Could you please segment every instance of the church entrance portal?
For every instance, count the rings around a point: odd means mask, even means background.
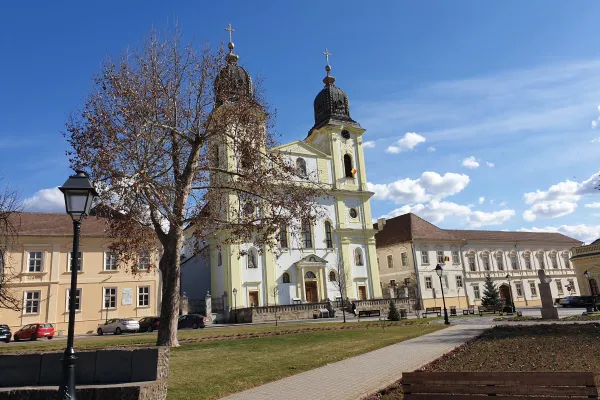
[[[511,304],[510,291],[510,290],[509,286],[505,285],[501,285],[499,288],[499,292],[501,300],[507,305]]]
[[[306,283],[305,281],[306,301],[309,303],[318,302],[318,295],[317,282],[315,281],[307,281]]]

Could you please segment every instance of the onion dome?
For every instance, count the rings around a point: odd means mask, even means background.
[[[231,40],[231,32],[235,32],[231,27],[230,23],[227,29],[230,33],[230,40],[228,44],[229,52],[226,57],[227,64],[222,68],[214,82],[215,94],[215,101],[217,106],[229,102],[235,102],[241,99],[251,100],[253,96],[253,92],[251,76],[245,69],[238,65],[239,56],[233,53],[234,44]]]

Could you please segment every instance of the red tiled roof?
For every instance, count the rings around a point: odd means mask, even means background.
[[[577,245],[581,244],[580,241],[558,233],[532,232],[518,232],[496,231],[474,230],[450,230],[442,229],[411,213],[403,215],[386,220],[383,230],[381,230],[375,234],[377,247],[383,247],[398,243],[421,239],[453,241],[490,241],[513,242],[542,242],[561,243]],[[374,224],[376,230],[378,224]]]
[[[41,213],[30,213],[24,212],[11,215],[11,221],[19,236],[73,236],[73,223],[71,217],[67,214]],[[89,237],[106,237],[108,228],[107,219],[99,217],[87,216],[81,224],[81,235]]]

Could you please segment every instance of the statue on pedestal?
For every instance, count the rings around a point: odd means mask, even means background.
[[[551,291],[550,284],[552,280],[550,277],[546,276],[545,271],[540,269],[538,272],[538,275],[540,282],[538,285],[541,300],[542,304],[541,315],[542,313],[542,319],[558,320],[558,310],[554,306],[554,302]]]

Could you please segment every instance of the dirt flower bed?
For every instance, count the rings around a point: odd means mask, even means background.
[[[600,314],[592,314],[590,315],[578,315],[561,318],[561,320],[566,321],[600,321]]]
[[[468,343],[459,347],[420,369],[422,371],[469,372],[481,371],[486,372],[540,372],[544,371],[589,372],[600,374],[600,324],[554,324],[548,325],[513,326],[500,326],[490,329]],[[403,398],[400,381],[379,393],[371,396],[366,400],[399,400]]]
[[[494,321],[540,321],[542,317],[522,316],[516,316],[514,317],[497,317],[492,320]]]

